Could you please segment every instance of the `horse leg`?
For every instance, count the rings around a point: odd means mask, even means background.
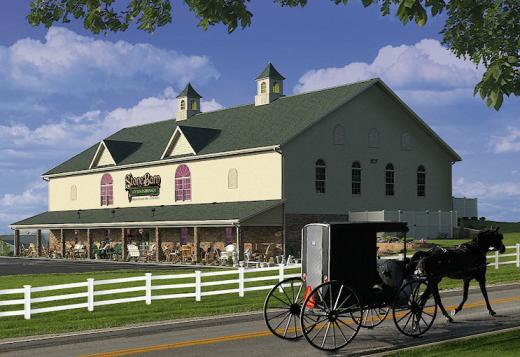
[[[435,300],[436,304],[438,305],[441,310],[441,311],[450,324],[453,320],[446,310],[442,303],[440,295],[438,288],[438,283],[440,282],[435,282],[437,283],[433,284],[433,293]]]
[[[464,305],[467,300],[468,296],[468,292],[469,288],[470,280],[466,279],[464,280],[463,293],[463,298],[461,302],[458,307],[455,308],[452,312],[452,316],[456,315],[457,313],[461,311]]]
[[[483,296],[485,300],[488,311],[491,316],[497,315],[496,314],[496,313],[491,307],[488,297],[485,282],[485,278],[483,279],[478,279],[479,285]]]

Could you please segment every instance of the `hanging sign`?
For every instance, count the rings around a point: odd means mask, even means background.
[[[131,174],[127,174],[125,177],[125,189],[128,193],[129,202],[131,202],[134,197],[159,196],[160,190],[161,179],[160,175],[151,175],[148,173],[146,173],[142,176],[135,177]]]

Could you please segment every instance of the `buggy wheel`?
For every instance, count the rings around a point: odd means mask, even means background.
[[[390,310],[390,306],[385,306],[381,307],[377,306],[369,306],[364,309],[362,318],[360,323],[361,327],[371,329],[376,327],[384,321],[388,315]]]
[[[395,324],[399,331],[405,335],[412,337],[417,337],[423,334],[430,329],[435,319],[437,311],[437,306],[431,289],[427,281],[423,279],[413,279],[402,286],[396,297],[393,308],[393,317]]]
[[[303,304],[300,319],[303,334],[306,339],[312,346],[321,350],[330,351],[335,351],[345,346],[353,340],[357,334],[360,328],[360,323],[363,313],[360,300],[354,290],[348,286],[336,281],[330,281],[320,285],[307,295]]]
[[[268,294],[264,303],[264,319],[269,330],[276,336],[285,339],[293,340],[302,337],[301,330],[298,322],[302,304],[304,299],[304,284],[302,279],[297,277],[284,280],[273,287]]]

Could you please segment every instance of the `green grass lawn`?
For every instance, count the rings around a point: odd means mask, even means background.
[[[483,337],[477,337],[451,342],[444,343],[433,347],[420,347],[408,351],[398,352],[388,356],[413,357],[417,356],[426,357],[446,356],[469,357],[477,356],[482,357],[493,357],[498,356],[502,357],[513,356],[518,356],[520,353],[520,329],[517,330],[495,334]]]
[[[96,306],[93,312],[88,312],[86,308],[32,315],[30,320],[24,320],[22,316],[0,318],[0,338],[4,338],[112,327],[146,322],[226,314],[261,310],[268,290],[246,292],[242,299],[237,293],[203,297],[201,302],[196,302],[194,298],[155,300],[148,306],[144,301],[103,306]],[[5,289],[18,288],[24,285],[39,286],[63,284],[84,281],[88,278],[111,279],[138,276],[144,276],[144,271],[122,271],[70,274],[22,275],[1,277],[0,290]],[[94,301],[143,296],[145,291],[97,296]],[[32,297],[36,297],[86,292],[86,288],[77,288],[39,293],[33,293]],[[59,301],[33,304],[33,308],[80,303],[86,302],[86,298]],[[96,286],[95,291],[145,285],[143,281],[110,285]],[[171,294],[193,292],[193,288],[154,290],[153,296]],[[180,283],[194,283],[194,278],[169,280],[154,280],[152,285],[162,285]],[[237,283],[233,284],[203,287],[202,292],[206,291],[237,288]],[[175,271],[157,271],[152,275],[188,274],[194,271],[183,269]],[[246,278],[277,275],[277,271],[246,273]],[[238,274],[215,277],[203,277],[202,282],[237,278]],[[244,284],[246,288],[261,285],[275,284],[276,280],[271,281],[252,282]],[[0,311],[21,310],[24,306],[0,306]],[[3,300],[23,298],[21,295],[1,295]],[[286,270],[286,274],[297,273],[299,270]]]

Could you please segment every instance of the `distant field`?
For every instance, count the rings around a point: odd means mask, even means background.
[[[399,352],[388,355],[398,357],[413,357],[417,356],[426,357],[443,356],[472,357],[476,356],[483,357],[494,357],[498,356],[502,357],[515,356],[520,356],[520,328],[513,331],[495,334],[483,337],[477,337],[461,340],[454,342],[448,342],[432,347],[420,347],[407,351]]]
[[[462,224],[467,228],[478,229],[486,229],[491,227],[495,228],[500,226],[500,231],[504,233],[516,233],[520,232],[520,222],[503,222],[491,221],[485,220],[487,221],[473,220],[462,220]]]

